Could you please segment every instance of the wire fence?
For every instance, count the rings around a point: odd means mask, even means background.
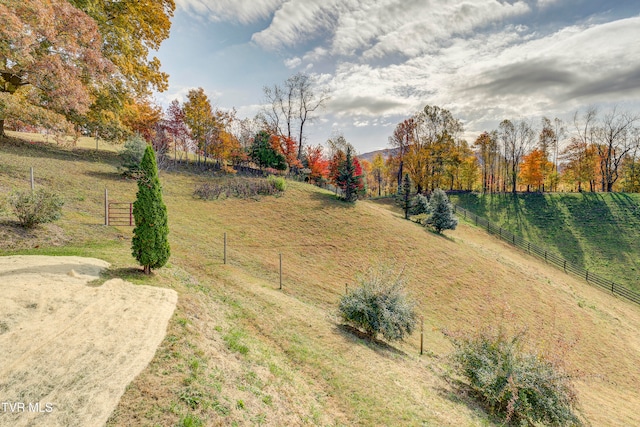
[[[523,250],[544,260],[545,262],[564,270],[564,272],[582,278],[588,282],[619,296],[636,303],[640,305],[640,294],[573,263],[555,253],[530,242],[475,214],[453,203],[454,210],[460,217],[484,229],[489,233]]]

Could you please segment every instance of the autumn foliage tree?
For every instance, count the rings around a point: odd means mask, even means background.
[[[325,158],[322,146],[318,145],[316,146],[309,146],[305,147],[306,151],[306,161],[309,171],[309,178],[311,182],[319,183],[329,178],[329,161]]]
[[[149,55],[150,49],[158,49],[162,41],[167,38],[175,5],[173,0],[145,1],[30,0],[5,0],[0,3],[0,134],[4,118],[19,116],[26,121],[40,124],[42,115],[37,108],[59,114],[55,121],[68,120],[86,130],[99,130],[102,137],[117,137],[125,134],[126,126],[120,118],[127,102],[148,96],[153,89],[161,91],[167,88],[168,76],[160,70],[160,60]]]
[[[168,134],[172,141],[174,152],[174,163],[177,163],[178,159],[178,148],[180,148],[180,161],[182,159],[183,154],[189,152],[188,145],[190,140],[189,135],[189,131],[185,120],[186,118],[185,113],[183,108],[178,100],[173,100],[165,112],[165,116],[163,123]]]
[[[135,134],[139,134],[149,143],[154,139],[157,126],[160,122],[162,117],[162,108],[154,104],[149,98],[140,98],[128,101],[125,106],[122,116],[122,122],[131,131]]]
[[[552,169],[553,165],[547,158],[545,152],[541,149],[536,148],[528,154],[523,156],[522,162],[520,166],[520,180],[522,184],[527,186],[527,192],[533,186],[539,191],[544,191],[544,184],[546,176]]]
[[[381,153],[377,153],[374,157],[371,166],[371,172],[374,179],[376,183],[377,192],[379,197],[382,193],[383,182],[385,178],[385,162]]]
[[[272,135],[271,140],[273,147],[279,151],[285,158],[287,164],[290,170],[302,168],[302,163],[299,159],[298,152],[298,145],[295,140],[289,137],[280,135]]]
[[[8,113],[7,109],[16,108],[11,98],[19,91],[25,93],[23,98],[29,105],[55,112],[69,118],[76,114],[85,114],[94,100],[92,88],[108,78],[115,69],[113,63],[100,52],[103,44],[96,22],[66,0],[6,0],[0,3],[0,95],[0,135],[4,132],[4,119]]]
[[[162,42],[169,37],[171,21],[175,8],[175,0],[137,1],[104,1],[71,0],[67,1],[91,17],[97,26],[102,42],[99,52],[114,65],[116,70],[111,76],[92,88],[93,101],[87,120],[83,120],[84,125],[105,134],[104,137],[116,137],[124,133],[118,127],[125,126],[119,118],[127,102],[147,97],[154,91],[162,92],[168,88],[168,74],[162,71],[159,59],[151,54],[151,50],[158,50]]]

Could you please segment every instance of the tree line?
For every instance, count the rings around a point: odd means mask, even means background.
[[[617,191],[640,192],[640,116],[615,108],[602,113],[591,107],[582,112],[576,112],[570,124],[560,119],[543,117],[537,126],[532,121],[523,119],[514,120],[504,119],[495,129],[481,133],[472,144],[461,138],[464,125],[447,110],[436,106],[427,105],[423,110],[398,123],[389,139],[390,148],[386,158],[379,152],[369,164],[365,163],[365,171],[369,173],[368,182],[373,194],[392,194],[399,191],[403,174],[408,173],[418,192],[430,192],[438,188],[453,190],[473,190],[485,192],[548,191]]]

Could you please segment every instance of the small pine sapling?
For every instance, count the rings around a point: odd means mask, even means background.
[[[440,189],[436,189],[432,194],[429,202],[429,206],[431,214],[425,222],[425,225],[430,225],[435,229],[438,234],[445,230],[449,229],[454,230],[457,226],[458,220],[454,215],[452,206],[445,192]]]
[[[410,214],[412,215],[429,214],[430,210],[428,198],[422,194],[418,194],[412,198]]]

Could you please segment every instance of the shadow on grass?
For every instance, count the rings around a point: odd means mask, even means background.
[[[375,338],[371,338],[366,334],[358,329],[346,324],[340,324],[336,326],[336,328],[340,335],[353,343],[363,343],[380,355],[387,356],[393,355],[396,356],[408,356],[405,352],[385,342]]]
[[[0,151],[6,152],[23,156],[48,158],[67,161],[78,161],[80,160],[97,163],[107,163],[116,165],[122,163],[118,153],[107,151],[97,151],[93,149],[73,147],[75,148],[68,148],[49,143],[40,142],[36,143],[32,143],[16,138],[3,138],[0,142]]]
[[[486,218],[487,215],[486,202],[492,194],[468,193],[461,193],[459,194],[453,194],[449,196],[450,200],[455,203],[459,205],[481,217]]]
[[[449,377],[450,378],[444,378],[451,388],[440,387],[436,387],[435,390],[442,398],[448,400],[457,405],[464,405],[477,416],[482,419],[487,421],[493,425],[505,425],[503,420],[494,415],[490,414],[489,409],[482,405],[480,398],[476,396],[469,386],[463,382]]]
[[[153,270],[149,276],[145,274],[142,267],[121,267],[119,268],[108,268],[102,271],[99,278],[87,283],[87,286],[94,287],[99,287],[109,280],[118,278],[128,282],[139,283],[148,281],[155,276]]]
[[[310,198],[317,201],[321,203],[323,208],[350,209],[354,209],[358,202],[352,203],[347,202],[343,200],[338,196],[333,193],[327,192],[314,191],[310,194]]]
[[[83,173],[88,177],[96,178],[101,180],[114,181],[122,182],[123,181],[130,181],[134,183],[137,181],[133,178],[129,178],[118,172],[111,172],[91,171],[87,171]]]
[[[523,214],[529,223],[540,237],[544,246],[547,246],[556,251],[564,258],[573,263],[581,267],[585,267],[586,263],[585,254],[579,241],[574,232],[576,226],[571,227],[567,224],[563,210],[561,207],[560,199],[551,195],[533,194],[523,194],[524,210]]]

